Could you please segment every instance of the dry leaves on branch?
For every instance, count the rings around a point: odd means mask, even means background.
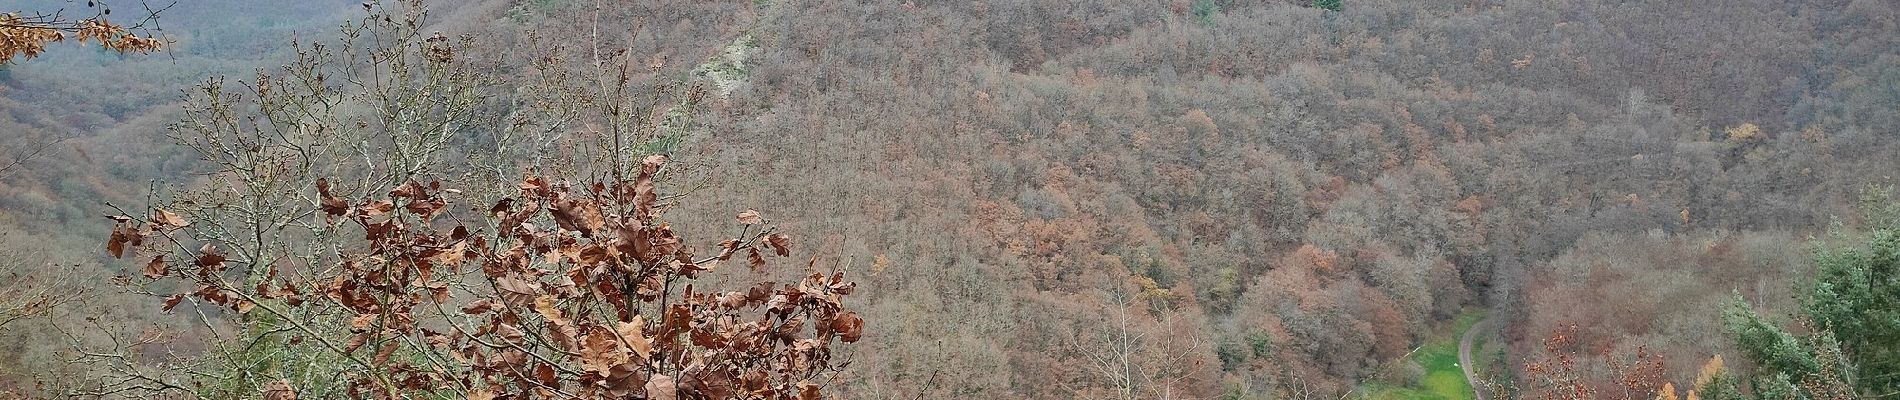
[[[648,156],[635,180],[578,185],[531,176],[520,182],[517,195],[488,207],[487,222],[473,227],[433,220],[451,210],[440,184],[409,182],[387,192],[388,198],[348,201],[335,194],[326,179],[316,182],[316,208],[330,223],[350,223],[366,233],[351,237],[339,264],[306,282],[280,279],[272,265],[253,287],[230,287],[219,274],[227,260],[224,252],[210,243],[177,259],[193,259],[197,275],[172,273],[160,254],[143,268],[146,278],[188,280],[199,289],[165,299],[166,311],[191,298],[245,313],[256,308],[303,304],[309,324],[348,324],[347,337],[331,338],[344,355],[368,367],[347,379],[354,392],[388,394],[460,386],[467,398],[729,398],[812,399],[821,397],[819,383],[841,368],[831,363],[831,345],[861,340],[865,321],[842,303],[855,287],[840,274],[813,273],[793,283],[761,282],[726,292],[695,285],[696,276],[743,251],[753,270],[765,270],[765,252],[790,257],[792,238],[763,227],[743,229],[750,237],[721,238],[717,255],[701,259],[676,229],[659,220],[653,180],[666,158]],[[118,221],[107,249],[117,258],[150,234],[131,219]],[[183,219],[160,210],[152,224],[189,231]],[[736,221],[746,226],[765,223],[756,211],[747,210]],[[328,301],[302,302],[302,293],[319,293]],[[318,340],[292,344],[327,351]],[[288,382],[283,382],[281,395],[295,398]],[[251,298],[279,301],[260,305]]]

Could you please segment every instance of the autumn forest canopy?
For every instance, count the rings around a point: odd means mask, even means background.
[[[1611,1],[1607,0],[740,1],[430,0],[256,2],[243,0],[0,1],[0,397],[239,399],[960,399],[1900,399],[1900,3],[1882,0]]]

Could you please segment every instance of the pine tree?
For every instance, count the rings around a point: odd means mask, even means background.
[[[1811,323],[1806,330],[1814,333],[1799,338],[1760,317],[1738,294],[1723,315],[1724,324],[1745,355],[1762,367],[1750,381],[1758,398],[1851,398],[1861,396],[1880,397],[1900,391],[1900,223],[1882,216],[1882,211],[1893,210],[1892,187],[1875,187],[1864,192],[1863,219],[1876,225],[1864,236],[1865,243],[1822,247],[1816,254],[1817,271],[1808,288],[1798,320]],[[1834,232],[1834,238],[1848,238],[1849,234]]]

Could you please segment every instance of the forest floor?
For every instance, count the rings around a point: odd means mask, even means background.
[[[1460,349],[1469,335],[1461,335],[1471,330],[1485,319],[1485,312],[1473,309],[1462,313],[1449,324],[1439,329],[1405,360],[1400,360],[1398,365],[1405,363],[1417,363],[1425,373],[1414,383],[1407,386],[1397,386],[1389,384],[1368,384],[1362,388],[1366,394],[1363,398],[1374,400],[1474,400],[1474,392],[1460,361]]]

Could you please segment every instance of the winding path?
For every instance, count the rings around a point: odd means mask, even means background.
[[[1488,394],[1475,374],[1472,354],[1473,342],[1483,327],[1493,320],[1489,317],[1475,323],[1464,332],[1460,340],[1458,352],[1459,365],[1468,384],[1472,389],[1476,400],[1488,400]]]

